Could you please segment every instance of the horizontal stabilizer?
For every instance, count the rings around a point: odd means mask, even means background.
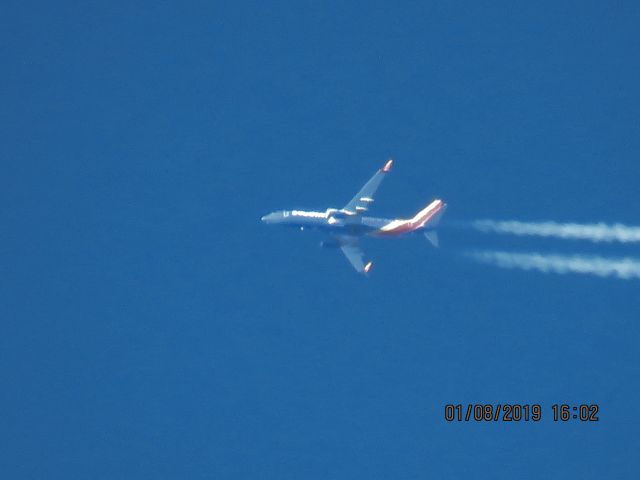
[[[427,240],[435,247],[439,247],[439,240],[438,235],[436,231],[426,231],[428,232],[424,232],[424,235]]]

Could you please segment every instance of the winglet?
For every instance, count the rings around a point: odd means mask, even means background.
[[[384,166],[381,171],[385,173],[389,172],[391,169],[393,164],[393,160],[391,159],[389,159]]]
[[[373,262],[371,261],[370,261],[364,266],[363,271],[365,274],[369,273],[370,269],[371,270]]]

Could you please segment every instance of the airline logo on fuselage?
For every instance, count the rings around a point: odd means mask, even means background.
[[[292,212],[291,210],[291,215],[309,218],[327,218],[328,214],[327,213],[308,211],[293,210]]]

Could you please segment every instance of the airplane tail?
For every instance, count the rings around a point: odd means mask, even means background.
[[[380,228],[376,235],[398,235],[410,232],[418,231],[424,228],[432,228],[437,224],[446,206],[444,202],[438,199],[433,201],[426,207],[418,212],[414,217],[407,219],[400,219],[392,221]]]
[[[412,218],[411,222],[419,228],[427,227],[431,230],[424,231],[423,233],[426,239],[435,247],[439,247],[439,239],[436,231],[431,229],[437,226],[446,208],[446,204],[441,200],[435,200],[428,205],[428,206],[421,210]]]
[[[410,221],[414,225],[418,228],[427,226],[430,227],[435,227],[439,222],[446,208],[446,204],[441,200],[435,200],[426,207],[418,212]]]

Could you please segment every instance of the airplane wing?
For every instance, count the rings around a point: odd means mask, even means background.
[[[374,175],[351,200],[342,210],[346,213],[352,215],[360,214],[368,209],[368,207],[374,200],[374,194],[382,181],[386,173],[390,171],[393,164],[393,160],[388,160],[385,165],[374,174]]]
[[[353,242],[351,243],[345,243],[340,246],[342,251],[351,264],[359,273],[363,273],[365,274],[369,272],[372,266],[372,262],[370,260],[366,265],[363,261],[363,257],[364,255],[357,242]]]

